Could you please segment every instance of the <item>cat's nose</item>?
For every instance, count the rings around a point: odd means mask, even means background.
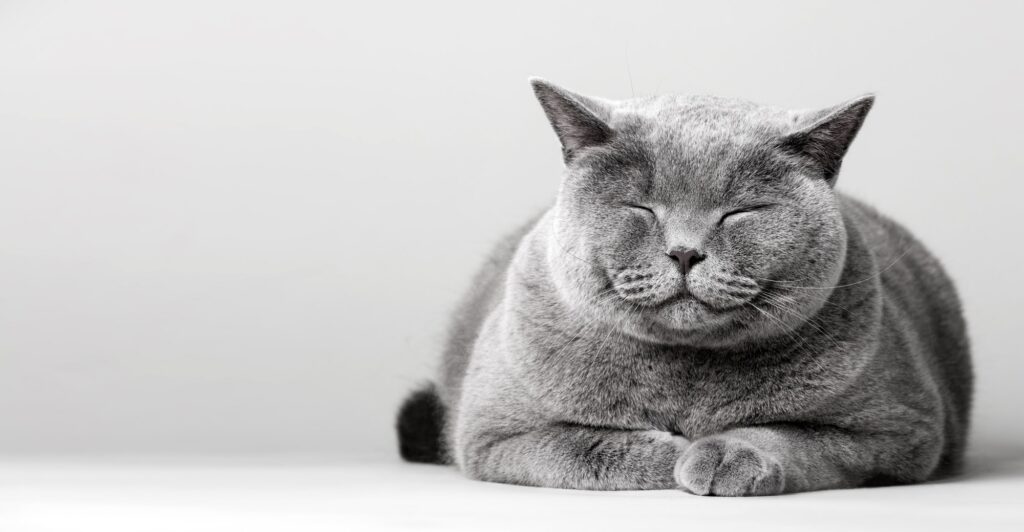
[[[701,261],[704,257],[697,250],[683,247],[677,247],[669,251],[668,254],[678,265],[682,271],[683,275],[687,275],[694,265]]]

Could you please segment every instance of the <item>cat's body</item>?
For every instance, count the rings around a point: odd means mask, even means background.
[[[921,481],[955,470],[964,451],[972,382],[965,328],[954,289],[935,259],[902,228],[868,207],[831,190],[839,160],[806,166],[761,151],[781,149],[772,139],[821,128],[855,107],[823,114],[801,128],[799,116],[787,125],[775,111],[714,100],[624,105],[591,100],[540,83],[536,89],[565,147],[569,171],[557,204],[498,245],[457,312],[438,387],[419,393],[406,404],[398,422],[407,458],[454,462],[472,478],[521,484],[590,489],[647,489],[680,487],[699,494],[742,495]],[[611,176],[645,182],[641,189],[652,214],[630,211],[618,215],[618,198],[637,198],[637,189],[616,189]],[[759,219],[722,212],[737,197],[773,198]],[[733,191],[734,175],[772,175],[769,183]],[[698,108],[699,133],[681,133],[676,118]],[[702,251],[681,273],[671,269],[690,256],[671,249],[681,241]],[[609,124],[613,139],[591,131],[594,116]],[[841,158],[867,110],[863,110],[837,156]],[[707,123],[730,123],[708,134]],[[742,129],[752,123],[756,139]]]

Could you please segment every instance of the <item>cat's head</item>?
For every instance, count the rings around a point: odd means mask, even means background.
[[[841,274],[846,252],[846,234],[834,186],[842,159],[874,101],[869,95],[820,111],[791,111],[725,98],[666,96],[610,101],[582,96],[535,78],[533,88],[562,145],[566,169],[554,210],[549,255],[557,288],[567,300],[588,312],[599,312],[632,334],[652,341],[703,346],[724,346],[761,337],[784,334],[820,308]]]

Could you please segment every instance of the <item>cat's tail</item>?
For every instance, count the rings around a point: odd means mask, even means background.
[[[445,423],[445,409],[433,383],[429,383],[423,388],[416,390],[407,397],[399,409],[396,425],[398,436],[400,453],[403,459],[412,462],[442,464],[449,463],[444,443],[443,434]]]

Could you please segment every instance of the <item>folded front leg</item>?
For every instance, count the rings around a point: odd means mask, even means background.
[[[835,427],[792,424],[769,425],[739,428],[696,440],[681,457],[676,469],[676,479],[683,489],[695,494],[732,496],[753,495],[768,495],[790,492],[855,487],[870,481],[881,481],[887,483],[907,483],[925,480],[934,474],[943,444],[938,431],[926,424],[908,423],[902,426],[893,425],[884,430],[872,432],[840,429]]]
[[[486,431],[473,432],[463,435],[456,454],[458,464],[469,477],[487,481],[560,488],[602,490],[667,489],[678,487],[673,475],[674,465],[688,443],[684,438],[660,431],[635,431],[598,428],[567,424],[552,424],[521,433]]]

